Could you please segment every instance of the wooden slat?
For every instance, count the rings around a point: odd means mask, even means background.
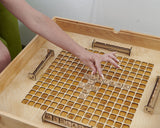
[[[115,32],[113,28],[97,25],[86,23],[70,20],[59,18],[54,18],[54,20],[63,30],[73,32],[82,34],[92,36],[99,38],[110,40],[122,43],[131,44],[137,46],[148,48],[156,50],[160,50],[160,37],[150,36],[151,35],[142,34],[125,30],[120,30],[119,32]]]
[[[41,47],[45,42],[46,40],[43,38],[39,36],[37,36],[30,42],[34,42],[36,43],[31,43],[27,45],[17,57],[8,65],[2,73],[0,73],[0,92],[2,92],[6,87],[15,77],[19,72],[20,71],[22,70],[31,58],[36,52],[37,50],[41,48]]]

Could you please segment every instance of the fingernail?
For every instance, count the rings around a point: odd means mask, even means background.
[[[102,73],[101,75],[102,79],[104,79],[104,75]]]
[[[92,71],[91,74],[92,76],[94,73],[94,71]]]
[[[121,62],[118,60],[117,58],[117,62]]]
[[[118,64],[118,68],[122,68],[119,66]]]

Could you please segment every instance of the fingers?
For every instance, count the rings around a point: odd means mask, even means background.
[[[120,67],[112,58],[110,58],[107,60],[117,68],[121,68]]]
[[[109,62],[115,66],[116,68],[120,68],[120,67],[117,63],[120,61],[116,58],[115,54],[117,53],[113,52],[109,54],[100,55],[96,56],[98,55],[94,56],[94,58],[92,62],[93,63],[89,65],[92,65],[90,66],[93,71],[93,74],[97,72],[98,70],[99,75],[103,78],[104,78],[103,73],[102,75],[101,62],[104,61]]]
[[[114,54],[112,55],[116,56],[116,52],[112,52],[109,54]]]
[[[97,71],[101,77],[104,78],[102,73],[101,64],[102,61],[110,62],[112,64],[117,68],[121,68],[120,67],[118,64],[119,60],[117,59],[115,54],[117,53],[115,52],[111,52],[113,53],[101,55],[99,54],[94,54],[94,53],[89,55],[88,59],[86,60],[84,60],[82,61],[92,69],[92,73],[95,74]]]
[[[113,52],[109,54],[104,54],[103,62],[104,61],[105,61],[109,62],[115,66],[116,68],[120,68],[120,66],[118,64],[119,60],[117,59],[115,54],[117,53],[115,52]]]
[[[116,54],[115,52],[112,53],[108,55],[108,56],[118,63],[119,61],[116,57],[115,53]]]
[[[93,62],[89,62],[88,66],[92,69],[92,74],[95,74],[97,71],[97,69]]]
[[[96,62],[95,60],[95,65],[99,74],[99,75],[103,77],[101,66],[101,61],[99,61],[99,58]]]
[[[117,59],[115,54],[117,53],[115,52],[113,52],[109,54],[105,54],[102,56],[97,57],[99,58],[95,58],[95,65],[100,76],[103,78],[103,76],[101,66],[101,62],[104,61],[109,62],[115,66],[116,68],[120,68],[120,66],[118,64],[119,60]]]

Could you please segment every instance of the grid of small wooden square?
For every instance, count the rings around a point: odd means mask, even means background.
[[[26,96],[22,101],[22,103],[27,104],[54,114],[63,117],[67,118],[76,122],[80,122],[89,126],[97,127],[102,128],[111,128],[112,126],[120,128],[129,128],[137,108],[139,104],[146,85],[154,65],[150,63],[142,62],[138,60],[131,59],[124,57],[118,56],[119,61],[120,69],[117,69],[109,63],[103,61],[101,64],[106,81],[101,82],[95,81],[94,86],[98,86],[98,90],[96,91],[91,90],[83,100],[80,96],[83,89],[80,85],[80,83],[86,83],[89,81],[85,77],[86,73],[87,74],[91,75],[91,71],[88,67],[81,63],[78,59],[68,52],[63,50],[60,53],[48,68],[41,78],[39,79]],[[90,49],[88,50],[95,53],[104,54],[95,50]]]

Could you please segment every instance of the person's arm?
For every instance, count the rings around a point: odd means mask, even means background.
[[[0,0],[1,3],[14,15],[29,28],[34,32],[40,35],[56,45],[70,52],[79,58],[81,61],[92,69],[94,73],[98,71],[101,76],[102,74],[100,62],[103,61],[108,61],[112,63],[115,67],[119,67],[117,63],[118,61],[116,58],[114,53],[106,54],[102,55],[91,53],[86,50],[78,44],[73,41],[59,26],[48,17],[44,15],[30,6],[25,0]]]

